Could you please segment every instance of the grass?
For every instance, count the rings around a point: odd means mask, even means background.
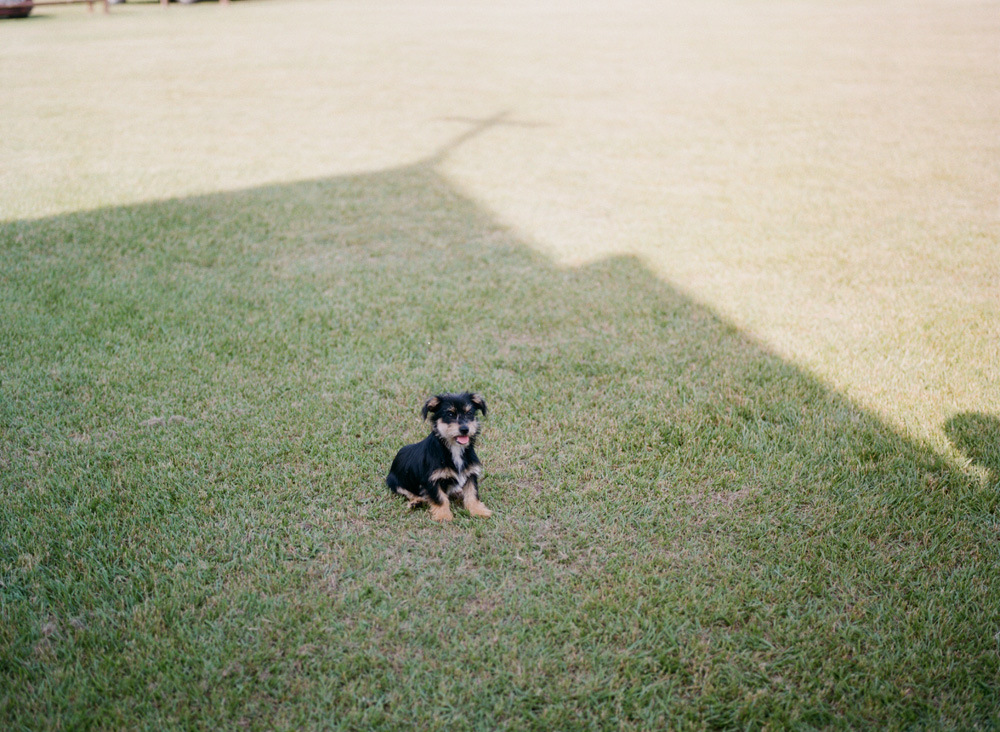
[[[1000,421],[995,385],[997,221],[991,205],[998,91],[984,60],[999,32],[987,6],[726,3],[617,10],[561,5],[439,8],[404,2],[388,10],[354,3],[252,2],[216,7],[117,6],[106,19],[67,6],[0,27],[0,77],[5,91],[0,248],[0,712],[4,728],[231,729],[993,728],[1000,724],[1000,582],[997,551]],[[396,448],[423,435],[418,408],[430,392],[471,387],[487,396],[483,496],[494,517],[439,526],[387,496],[381,480]],[[508,108],[511,114],[463,139],[475,123]],[[920,125],[895,125],[908,108],[924,110]]]

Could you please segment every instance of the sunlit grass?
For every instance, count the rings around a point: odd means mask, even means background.
[[[332,728],[526,729],[712,727],[993,727],[998,719],[998,420],[997,89],[992,68],[1000,21],[987,5],[712,2],[692,4],[392,4],[246,1],[223,7],[124,4],[105,17],[74,7],[39,9],[28,22],[0,22],[0,193],[0,717],[7,728]],[[472,388],[487,396],[483,494],[495,517],[441,527],[388,497],[381,481],[395,448],[422,435],[418,405],[435,390]]]
[[[490,116],[509,109],[511,122],[455,151],[440,167],[449,178],[558,262],[571,265],[622,254],[636,254],[655,274],[709,305],[793,360],[939,450],[949,449],[941,427],[956,412],[1000,412],[997,291],[1000,286],[997,192],[1000,188],[1000,93],[993,74],[1000,27],[989,6],[728,2],[600,5],[572,3],[436,6],[411,1],[384,7],[341,2],[247,3],[237,8],[122,6],[108,19],[76,7],[40,9],[32,23],[3,24],[3,39],[5,114],[1,182],[21,194],[2,203],[5,219],[391,167],[426,158],[464,128],[455,118]]]

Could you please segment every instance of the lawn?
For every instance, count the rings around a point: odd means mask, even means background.
[[[91,16],[80,5],[39,8],[27,21],[0,21],[0,719],[3,729],[322,729],[995,728],[1000,726],[1000,80],[1000,7],[996,3],[716,0],[694,3],[468,3],[247,0],[226,6],[129,3]],[[430,393],[470,389],[485,395],[482,498],[495,514],[441,525],[389,496],[382,481],[397,447],[427,434],[418,410]]]

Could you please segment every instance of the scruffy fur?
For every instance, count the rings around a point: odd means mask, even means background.
[[[436,521],[450,521],[454,518],[448,501],[461,499],[467,510],[474,516],[489,517],[492,512],[479,500],[478,486],[483,470],[474,448],[480,429],[477,413],[481,412],[485,417],[487,410],[486,403],[480,395],[467,392],[459,394],[442,394],[429,398],[423,407],[422,414],[425,419],[431,417],[432,433],[420,442],[404,446],[396,455],[386,479],[387,487],[394,493],[407,498],[411,509],[424,503],[429,504],[431,516]]]

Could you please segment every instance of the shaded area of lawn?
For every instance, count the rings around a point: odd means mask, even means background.
[[[997,723],[999,586],[996,541],[996,460],[987,457],[987,478],[970,477],[903,437],[625,258],[571,271],[555,267],[449,184],[430,163],[375,173],[15,223],[0,229],[0,380],[0,665],[4,726],[165,726],[496,728],[806,725],[968,726]],[[467,388],[482,391],[491,406],[482,447],[488,522],[463,514],[446,528],[388,498],[381,479],[397,446],[424,434],[417,410],[428,392]],[[992,423],[956,417],[955,440]]]

